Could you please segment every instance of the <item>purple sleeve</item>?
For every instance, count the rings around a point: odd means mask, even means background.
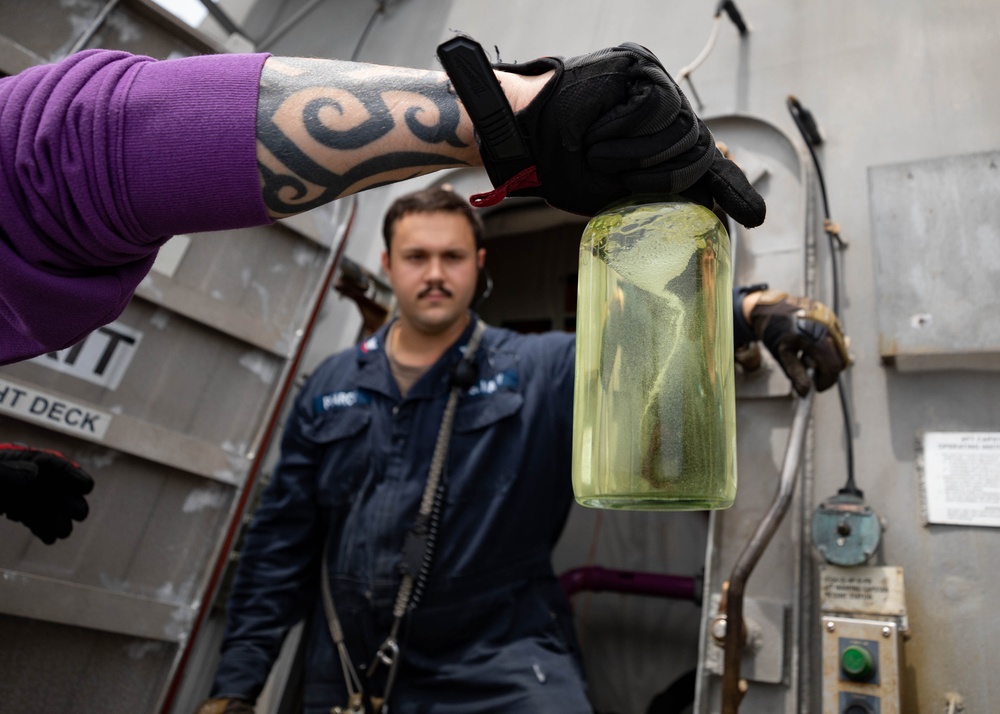
[[[117,51],[92,50],[0,80],[0,365],[69,346],[121,313],[152,264],[158,247],[173,234],[237,228],[270,223],[263,203],[256,164],[255,125],[260,72],[267,55],[208,55],[162,62]]]

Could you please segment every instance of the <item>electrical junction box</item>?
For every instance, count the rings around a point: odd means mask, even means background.
[[[902,710],[900,701],[902,641],[908,630],[908,624],[902,568],[889,566],[843,567],[828,564],[819,567],[822,651],[822,714],[900,714]]]
[[[901,637],[895,622],[837,617],[823,617],[822,622],[823,714],[900,714]]]
[[[998,300],[996,274],[1000,266],[1000,204],[996,200],[996,187],[1000,178],[1000,151],[993,151],[868,168],[876,283],[876,304],[880,355],[884,363],[893,365],[900,371],[947,370],[1000,370],[1000,325],[986,317],[994,313]]]

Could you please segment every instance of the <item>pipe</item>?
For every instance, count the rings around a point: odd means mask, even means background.
[[[580,591],[590,591],[597,592],[606,591],[655,596],[664,598],[699,602],[701,596],[694,577],[611,569],[595,566],[588,566],[570,570],[560,575],[559,579],[566,596],[570,597]]]
[[[271,45],[287,33],[296,24],[322,2],[322,0],[311,0],[300,8],[287,20],[281,25],[260,41],[258,48],[261,52],[269,49]]]
[[[68,54],[71,55],[83,49],[90,40],[97,32],[103,24],[107,17],[115,8],[119,4],[120,0],[109,0],[104,6],[95,18],[69,50]]]
[[[741,36],[747,35],[748,29],[741,15],[732,0],[722,0],[716,9],[709,38],[705,46],[696,58],[677,73],[676,82],[687,81],[690,90],[700,111],[704,108],[691,78],[692,72],[705,61],[713,49],[717,40],[721,25],[722,12],[725,12],[730,19],[737,27]]]
[[[721,16],[717,14],[714,19],[709,38],[706,44],[700,53],[692,62],[679,70],[676,77],[677,82],[688,78],[691,73],[702,64],[709,55],[714,47],[720,30],[721,22]]]
[[[380,14],[384,14],[386,10],[387,0],[379,0],[378,5],[367,23],[360,36],[351,57],[351,61],[357,61],[360,55],[361,50],[377,18]]]
[[[811,391],[797,403],[786,450],[777,494],[767,513],[748,542],[734,567],[729,580],[726,598],[726,623],[723,678],[722,683],[722,714],[736,714],[747,684],[740,679],[740,665],[742,656],[743,602],[746,582],[784,517],[790,505],[797,478],[815,390]]]
[[[223,28],[229,35],[238,34],[253,43],[253,39],[232,20],[217,4],[214,0],[201,0],[201,2],[208,12]]]

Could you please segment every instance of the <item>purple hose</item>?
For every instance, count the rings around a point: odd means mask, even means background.
[[[681,600],[700,601],[694,577],[610,569],[597,566],[588,566],[567,571],[560,576],[560,583],[568,598],[581,591],[601,592],[606,591],[645,595]]]

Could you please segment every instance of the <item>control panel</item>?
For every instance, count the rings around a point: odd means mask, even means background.
[[[823,714],[900,714],[901,639],[897,623],[890,620],[875,620],[826,616],[822,618],[823,640]]]

